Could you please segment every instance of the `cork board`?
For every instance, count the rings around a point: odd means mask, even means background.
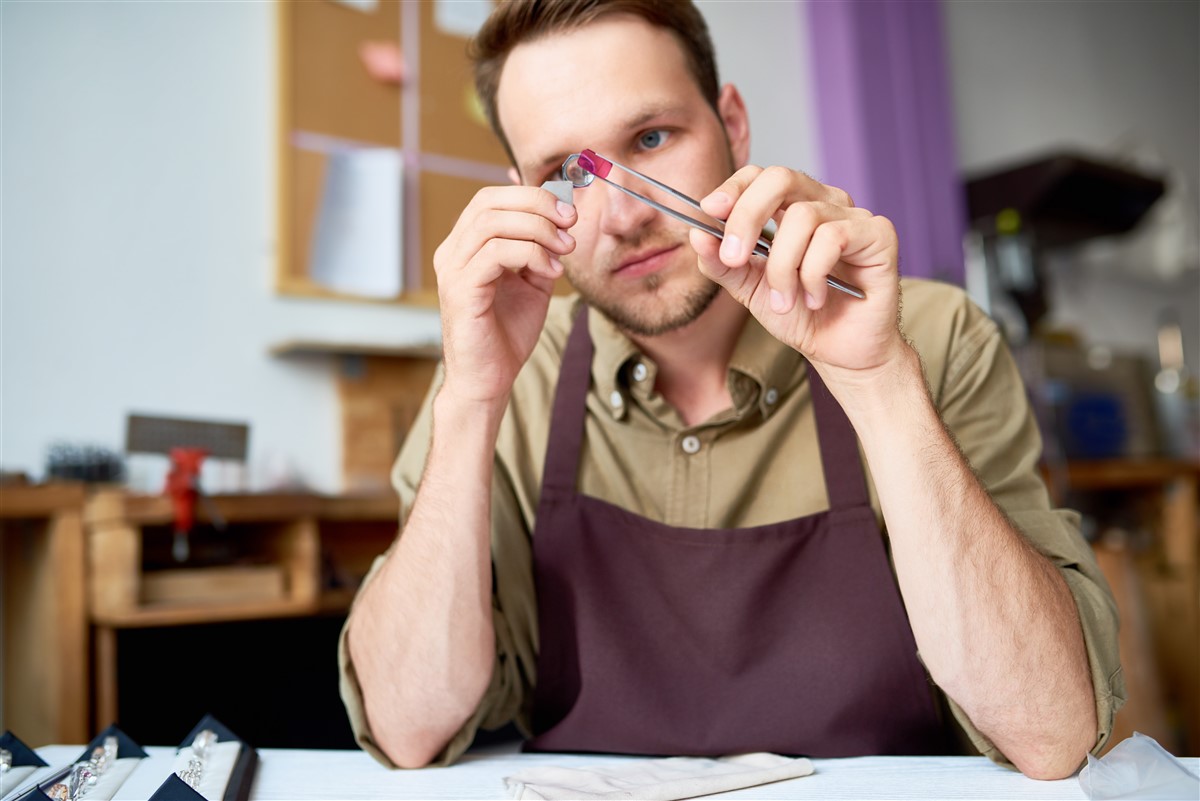
[[[312,279],[309,252],[318,220],[329,152],[340,147],[383,147],[399,149],[403,163],[402,273],[406,279],[403,292],[385,302],[429,304],[437,297],[431,260],[434,251],[474,192],[487,184],[505,183],[506,156],[483,119],[474,95],[465,36],[441,31],[436,22],[435,3],[386,0],[355,7],[331,0],[277,3],[278,85],[278,225],[276,287],[280,293],[337,299],[364,300],[325,289]],[[394,42],[403,50],[410,77],[400,86],[381,83],[369,76],[358,54],[362,43]]]
[[[467,39],[441,31],[434,22],[435,4],[431,2],[418,3],[420,10],[420,44],[421,48],[420,97],[420,139],[422,151],[504,167],[509,167],[506,154],[487,123],[474,91],[472,71],[465,55]]]

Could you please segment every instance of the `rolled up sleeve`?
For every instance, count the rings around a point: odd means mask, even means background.
[[[522,730],[527,729],[525,707],[532,681],[533,646],[528,635],[520,640],[514,636],[505,604],[516,608],[518,620],[528,629],[529,610],[536,610],[531,577],[526,581],[504,581],[512,572],[529,571],[528,538],[527,528],[503,466],[498,461],[493,484],[492,502],[493,532],[507,532],[503,541],[493,533],[493,620],[496,642],[496,659],[489,685],[476,710],[429,765],[446,766],[454,763],[471,745],[479,729],[495,729],[515,720]],[[442,381],[443,374],[440,365],[428,394],[392,470],[392,483],[400,497],[401,526],[411,511],[430,446],[432,431],[432,400]],[[338,646],[339,689],[357,745],[387,767],[396,767],[379,747],[371,731],[362,690],[348,646],[348,633],[354,617],[354,604],[340,634]],[[376,559],[358,591],[355,602],[377,574],[386,557],[386,553]],[[524,553],[520,543],[526,542]],[[515,548],[508,542],[515,539]]]
[[[1042,447],[1041,436],[1018,369],[996,325],[958,290],[938,300],[955,304],[952,341],[925,361],[935,366],[927,374],[944,421],[992,498],[1034,547],[1057,567],[1074,599],[1089,662],[1096,703],[1097,730],[1093,754],[1102,749],[1111,734],[1115,714],[1126,699],[1118,651],[1116,606],[1109,585],[1101,572],[1091,548],[1081,535],[1079,514],[1053,507],[1038,468]],[[1011,767],[1011,763],[951,699],[947,699],[955,718],[978,751],[997,762]]]

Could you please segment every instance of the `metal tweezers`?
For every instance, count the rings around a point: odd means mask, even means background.
[[[724,239],[724,227],[718,220],[715,225],[704,222],[675,210],[639,193],[611,181],[607,177],[613,166],[650,184],[703,213],[698,201],[679,191],[642,173],[599,155],[588,148],[580,153],[569,156],[563,164],[561,170],[562,177],[578,189],[592,184],[593,178],[599,178],[618,190],[681,222],[710,234],[719,239]],[[865,294],[861,289],[830,276],[825,279],[829,286],[856,298],[865,299]],[[764,236],[760,236],[753,250],[754,254],[765,257],[770,253],[771,241]]]

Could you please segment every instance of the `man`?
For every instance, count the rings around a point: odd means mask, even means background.
[[[444,337],[443,369],[394,471],[404,508],[403,533],[366,581],[342,635],[343,694],[360,742],[381,760],[406,767],[453,761],[478,730],[515,720],[533,749],[663,754],[716,754],[758,750],[826,756],[884,753],[951,753],[971,746],[1038,779],[1064,777],[1105,741],[1122,694],[1112,600],[1070,513],[1051,511],[1035,468],[1040,443],[1016,373],[994,326],[954,288],[906,280],[902,322],[895,232],[887,220],[855,207],[845,193],[787,169],[748,166],[749,124],[737,89],[718,86],[705,24],[690,3],[545,1],[501,3],[474,43],[480,95],[513,161],[513,186],[479,191],[435,255]],[[706,213],[727,222],[724,241],[687,228],[601,183],[576,191],[574,208],[539,188],[571,153],[589,148],[700,197]],[[750,249],[769,219],[779,224],[768,259],[750,257]],[[832,273],[866,291],[865,301],[830,292],[824,278]],[[580,297],[551,299],[552,284],[564,271]]]

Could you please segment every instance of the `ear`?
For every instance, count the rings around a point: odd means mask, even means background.
[[[720,90],[717,103],[718,112],[726,132],[735,164],[735,169],[739,169],[749,163],[750,143],[750,136],[748,114],[742,96],[733,84],[726,84]]]
[[[521,185],[522,182],[519,174],[515,167],[509,167],[507,173],[510,180],[513,185]]]

